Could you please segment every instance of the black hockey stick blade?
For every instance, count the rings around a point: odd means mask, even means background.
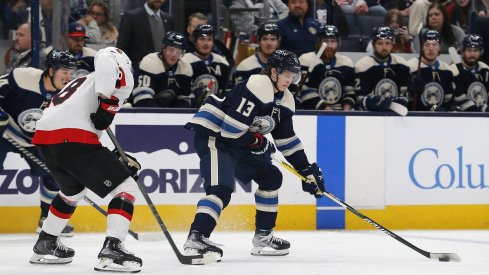
[[[201,255],[183,255],[179,250],[176,245],[167,228],[160,216],[147,192],[145,190],[143,185],[138,181],[136,181],[141,193],[148,205],[153,215],[164,234],[180,263],[188,265],[201,265],[210,263],[217,262],[216,258],[212,256],[207,254]],[[126,162],[128,162],[127,156],[110,128],[106,128],[106,132],[119,153],[121,158]]]
[[[443,262],[459,262],[461,261],[460,257],[456,254],[452,253],[434,253],[426,251],[418,247],[376,222],[355,209],[332,194],[326,191],[320,194],[329,198],[335,202],[348,210],[376,228],[393,238],[407,246],[426,257],[432,259],[436,259]],[[276,161],[286,169],[298,177],[303,181],[306,181],[306,178],[301,175],[296,169],[286,162],[281,160],[274,155],[271,155],[272,159]]]

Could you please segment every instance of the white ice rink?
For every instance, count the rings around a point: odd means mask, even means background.
[[[457,253],[461,258],[462,262],[440,262],[428,259],[382,232],[376,231],[278,231],[276,235],[291,241],[291,253],[283,257],[258,257],[250,255],[252,232],[231,233],[225,232],[215,232],[211,239],[224,245],[224,256],[221,263],[215,263],[204,266],[187,266],[179,263],[167,241],[151,242],[138,242],[128,236],[126,247],[143,259],[143,268],[140,274],[151,274],[200,275],[208,274],[217,275],[223,274],[244,275],[260,274],[267,275],[277,274],[282,275],[290,274],[359,275],[396,275],[400,274],[407,275],[476,275],[489,274],[489,231],[395,231],[402,237],[422,249],[432,252],[444,252]],[[0,275],[19,274],[31,274],[35,275],[52,274],[102,274],[92,269],[104,238],[103,234],[77,234],[72,238],[62,238],[65,244],[75,249],[76,253],[73,262],[67,265],[32,265],[28,263],[37,234],[11,235],[0,235]],[[186,237],[186,233],[171,233],[180,250]]]

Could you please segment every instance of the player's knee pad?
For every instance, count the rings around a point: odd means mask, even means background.
[[[272,165],[270,165],[270,169],[268,169],[266,175],[259,178],[254,178],[255,182],[259,185],[259,190],[272,191],[277,190],[281,187],[283,178],[281,171],[276,166]]]
[[[78,202],[86,195],[87,189],[85,188],[80,192],[70,196],[64,194],[60,191],[55,197],[52,201],[49,211],[55,216],[62,219],[69,219],[73,213],[76,208]]]
[[[135,180],[131,177],[129,177],[125,180],[113,190],[109,193],[114,197],[115,197],[122,193],[125,193],[130,195],[134,197],[135,198],[136,197],[139,190],[138,185]]]
[[[64,202],[70,205],[75,206],[81,200],[82,200],[87,192],[88,189],[86,187],[79,192],[73,195],[67,196],[69,195],[65,195],[61,190],[58,195],[62,198]]]

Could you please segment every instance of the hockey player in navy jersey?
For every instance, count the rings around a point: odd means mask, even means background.
[[[134,158],[130,158],[128,163],[123,163],[118,156],[102,145],[99,140],[104,130],[110,126],[117,111],[130,94],[133,87],[133,78],[131,61],[123,51],[114,47],[108,47],[98,51],[94,61],[95,67],[94,72],[70,82],[61,92],[54,96],[38,122],[33,142],[38,148],[53,176],[59,184],[61,190],[51,203],[48,216],[44,222],[41,233],[33,249],[34,253],[29,262],[33,264],[53,264],[70,263],[76,251],[63,245],[59,239],[61,231],[75,210],[79,201],[83,199],[88,189],[103,198],[110,194],[112,198],[108,206],[107,217],[106,237],[94,270],[101,271],[140,272],[142,264],[142,260],[124,248],[123,244],[132,219],[135,199],[139,190],[134,178],[140,166]]]
[[[223,250],[209,239],[223,210],[230,202],[236,178],[242,182],[249,182],[253,179],[259,186],[255,194],[256,208],[256,230],[252,242],[253,246],[251,255],[285,255],[289,253],[290,243],[274,235],[273,230],[277,216],[278,206],[278,191],[282,183],[282,175],[279,169],[272,164],[270,155],[275,152],[275,145],[262,135],[271,133],[277,147],[285,157],[307,180],[301,184],[304,191],[319,197],[319,193],[325,190],[322,172],[316,163],[309,162],[302,145],[294,131],[292,118],[295,110],[295,104],[292,94],[288,89],[289,85],[300,80],[300,64],[294,53],[284,50],[276,50],[268,60],[266,75],[253,75],[247,80],[239,84],[224,96],[211,95],[186,127],[195,131],[195,147],[200,159],[200,170],[206,194],[197,204],[197,211],[184,247],[185,252],[191,254],[214,254],[219,261],[223,254]]]
[[[394,106],[400,106],[405,109],[407,105],[407,87],[410,78],[409,69],[405,64],[405,60],[398,56],[391,54],[394,41],[394,34],[390,27],[378,27],[373,30],[372,35],[373,55],[364,57],[357,61],[355,65],[355,81],[356,105],[360,110],[377,111],[395,110]]]
[[[409,91],[411,95],[411,110],[416,111],[448,111],[452,103],[452,99],[454,90],[454,80],[453,73],[449,66],[444,62],[438,59],[441,47],[441,40],[440,33],[435,30],[427,30],[422,33],[421,40],[421,60],[418,58],[412,58],[407,63],[410,69],[412,75],[412,79],[409,85]]]
[[[192,33],[192,38],[196,51],[187,53],[183,56],[182,60],[190,64],[193,70],[192,89],[197,99],[196,103],[196,107],[201,104],[201,99],[211,94],[221,93],[227,90],[228,81],[230,70],[229,64],[223,56],[216,54],[212,52],[215,34],[214,29],[211,25],[206,24],[204,25],[197,25]],[[204,92],[205,89],[212,80],[215,83],[209,92]]]
[[[51,98],[63,88],[72,78],[76,69],[76,58],[67,52],[59,50],[52,50],[46,57],[46,67],[44,71],[33,68],[16,68],[9,74],[0,76],[0,116],[0,133],[13,139],[19,145],[23,147],[37,158],[40,158],[38,150],[30,143],[36,129],[36,122],[42,115],[43,110]],[[25,159],[30,167],[32,175],[41,177],[40,192],[41,204],[41,212],[39,222],[38,232],[48,214],[49,205],[60,189],[52,176],[34,161],[26,157]],[[8,152],[21,153],[16,147],[4,138],[0,138],[0,170],[3,170],[3,165]],[[68,224],[63,230],[63,236],[73,236],[73,227]]]
[[[299,94],[300,103],[302,108],[306,109],[329,110],[341,110],[350,111],[355,104],[354,75],[353,63],[349,57],[336,53],[340,46],[340,38],[338,29],[332,25],[326,25],[321,27],[318,37],[317,49],[319,49],[322,43],[326,43],[326,47],[320,58],[317,57],[315,52],[306,53],[300,56],[299,59],[303,71],[308,71],[312,66],[313,70],[309,73]]]
[[[456,87],[452,106],[452,110],[461,111],[483,112],[487,112],[489,83],[489,69],[488,65],[480,61],[480,58],[484,51],[484,42],[481,36],[474,34],[467,34],[464,38],[462,46],[462,63],[449,65],[454,73]]]
[[[268,59],[275,50],[279,47],[280,43],[280,29],[276,23],[263,23],[257,31],[258,51],[255,55],[250,56],[240,62],[233,74],[232,84],[235,85],[243,81],[248,79],[251,75],[255,74],[259,74],[266,69]]]
[[[192,73],[192,69],[190,65],[180,59],[183,55],[183,48],[184,38],[182,34],[172,31],[168,31],[163,39],[163,47],[161,52],[150,53],[143,58],[136,73],[136,77],[138,84],[132,93],[133,106],[138,107],[171,107],[190,108],[195,97],[190,88]]]

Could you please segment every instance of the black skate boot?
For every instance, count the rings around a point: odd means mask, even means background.
[[[287,241],[277,237],[272,234],[274,233],[270,230],[256,230],[254,237],[252,241],[253,245],[251,252],[252,255],[259,256],[283,256],[289,254],[290,243]]]
[[[41,231],[38,239],[33,249],[34,255],[30,258],[29,262],[32,264],[67,264],[71,262],[75,252],[74,250],[65,246],[61,242],[58,237],[48,234],[43,231]]]
[[[121,272],[136,273],[141,271],[142,261],[139,257],[137,257],[132,253],[125,249],[123,243],[119,239],[112,237],[106,237],[104,244],[102,249],[98,255],[99,260],[97,264],[94,268],[97,271],[104,271]]]
[[[72,237],[74,234],[74,229],[73,225],[69,224],[67,224],[60,234],[60,237]],[[38,228],[36,229],[36,233],[40,233],[42,231],[42,227],[43,223],[46,218],[47,217],[42,216],[42,213],[41,215],[38,222]]]
[[[211,241],[207,238],[201,233],[193,229],[190,233],[186,242],[184,245],[184,252],[188,255],[202,255],[207,256],[205,255],[211,256],[216,260],[214,261],[220,262],[223,254],[223,250],[217,246],[221,246]]]

